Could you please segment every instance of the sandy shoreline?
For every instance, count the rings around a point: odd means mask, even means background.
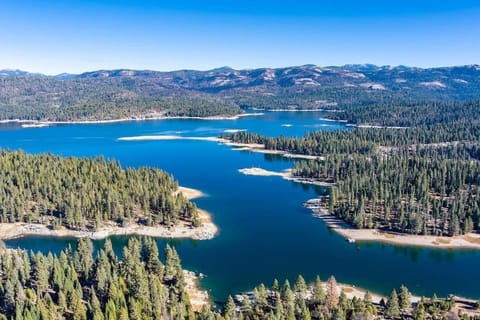
[[[288,175],[288,173],[286,172],[278,172],[270,171],[260,168],[253,167],[251,168],[247,168],[239,169],[238,171],[243,174],[247,175],[262,176],[277,176],[284,177]]]
[[[10,119],[0,120],[0,123],[21,123],[23,128],[30,128],[45,127],[51,125],[74,124],[103,124],[123,122],[138,121],[172,120],[177,119],[210,120],[236,120],[243,117],[254,116],[259,116],[265,114],[259,112],[257,113],[244,113],[236,115],[230,116],[210,116],[206,117],[184,116],[168,116],[158,115],[151,116],[147,115],[143,116],[135,116],[115,119],[103,120],[84,120],[62,121],[54,121],[34,120],[14,119]]]
[[[143,136],[135,136],[121,137],[116,140],[121,141],[152,141],[159,140],[157,141],[168,140],[187,140],[208,141],[222,143],[229,140],[221,139],[223,138],[211,137],[197,137],[189,136],[167,135],[145,135]]]
[[[347,124],[347,126],[355,127],[360,128],[366,128],[383,129],[409,129],[409,127],[391,126],[380,126],[376,125],[360,124],[359,125],[353,124]]]
[[[55,230],[50,229],[46,226],[42,224],[28,223],[0,223],[0,239],[10,239],[19,238],[24,236],[73,237],[79,238],[86,237],[93,239],[103,239],[113,235],[140,235],[163,238],[188,238],[198,240],[206,240],[211,239],[218,233],[218,228],[213,222],[209,213],[198,208],[202,226],[193,229],[190,222],[180,221],[175,227],[155,226],[144,226],[133,223],[123,227],[119,227],[116,223],[111,223],[94,231],[78,230],[71,230],[63,227]],[[198,190],[184,187],[179,187],[178,192],[182,192],[188,200],[204,196],[202,192]]]
[[[193,271],[183,270],[186,285],[185,289],[188,296],[191,304],[194,311],[200,312],[204,305],[210,306],[211,302],[209,296],[208,291],[201,289],[199,282],[201,275],[197,276]]]
[[[355,297],[363,300],[366,292],[369,291],[372,298],[372,303],[379,304],[382,299],[386,302],[388,299],[388,297],[370,291],[364,288],[358,287],[354,285],[342,283],[337,283],[337,292],[340,296],[341,291],[343,290],[347,297],[351,299]],[[458,312],[472,316],[478,316],[480,312],[479,310],[471,307],[471,305],[476,303],[477,300],[463,297],[453,296],[452,298],[454,302],[453,306],[452,311],[458,314]],[[410,303],[416,304],[423,298],[410,292]],[[322,282],[325,292],[326,290],[326,282]],[[430,297],[425,297],[426,301],[428,301]],[[446,297],[441,297],[438,299],[443,299]],[[398,294],[398,288],[397,291]]]
[[[253,107],[255,108],[250,108],[250,110],[259,111],[278,112],[332,112],[331,110],[327,109],[320,109],[322,108],[316,109],[289,109],[287,108],[273,109],[257,108]]]
[[[312,160],[324,160],[324,157],[318,156],[298,154],[290,153],[285,151],[279,150],[275,150],[265,149],[265,146],[262,144],[255,144],[241,143],[233,142],[227,139],[219,139],[218,143],[219,142],[229,146],[233,147],[233,150],[238,151],[248,151],[261,153],[268,154],[273,154],[280,155],[287,158],[301,159]]]
[[[480,234],[470,233],[465,235],[452,237],[440,236],[414,235],[390,232],[385,232],[375,229],[358,229],[354,228],[342,220],[329,213],[321,207],[319,199],[312,199],[306,202],[304,206],[312,210],[314,216],[323,220],[327,225],[330,228],[345,238],[350,242],[379,242],[397,245],[435,248],[450,249],[480,249]]]
[[[196,189],[180,186],[179,187],[177,192],[181,192],[186,199],[190,200],[198,198],[205,197],[206,195],[201,191]]]
[[[336,120],[328,118],[320,118],[318,119],[322,121],[333,122],[346,123],[349,121],[345,120]]]
[[[121,137],[116,140],[121,141],[152,141],[159,140],[157,141],[168,140],[188,140],[207,141],[216,142],[232,147],[236,151],[248,151],[266,154],[273,154],[280,155],[287,158],[301,159],[314,160],[324,160],[324,157],[318,156],[306,155],[289,153],[284,151],[279,150],[275,150],[265,149],[263,144],[255,144],[239,143],[233,142],[227,139],[215,137],[194,137],[190,136],[168,135],[145,135],[143,136],[131,136]]]
[[[354,285],[342,283],[337,283],[338,292],[339,296],[342,290],[343,290],[347,297],[351,299],[355,297],[362,300],[364,299],[366,292],[369,292],[372,298],[373,303],[379,304],[381,300],[387,301],[388,297],[375,293],[363,288],[357,287]],[[420,300],[420,298],[415,296],[411,296],[411,301],[416,302]],[[326,286],[327,284],[326,282],[322,282],[325,291],[327,290]]]
[[[294,176],[292,173],[292,169],[288,169],[281,172],[271,171],[260,168],[253,167],[240,169],[238,171],[243,174],[247,175],[262,176],[277,176],[281,177],[286,180],[293,181],[298,183],[309,184],[326,187],[331,187],[335,185],[333,184],[319,181],[314,179],[310,179]]]

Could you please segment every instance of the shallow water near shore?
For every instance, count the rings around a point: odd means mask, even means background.
[[[117,159],[124,167],[153,166],[161,168],[173,174],[181,185],[201,190],[208,196],[193,201],[201,208],[210,212],[220,231],[217,237],[207,241],[179,240],[158,240],[160,248],[166,243],[175,244],[180,254],[185,268],[205,274],[201,282],[202,286],[210,291],[214,300],[223,301],[227,295],[247,290],[262,282],[268,285],[276,278],[282,281],[287,278],[293,281],[298,274],[304,275],[307,280],[313,280],[317,273],[324,281],[333,273],[339,282],[354,284],[384,294],[403,283],[417,295],[444,295],[453,294],[480,299],[480,278],[477,274],[480,263],[480,251],[414,248],[372,243],[349,243],[339,235],[329,230],[321,220],[312,217],[311,211],[302,207],[302,203],[326,190],[321,187],[303,185],[274,176],[267,177],[243,175],[237,169],[257,167],[272,171],[280,171],[293,167],[293,161],[280,156],[232,150],[230,147],[209,141],[176,140],[154,141],[119,141],[118,138],[129,136],[168,135],[211,137],[233,130],[246,130],[273,136],[300,136],[309,131],[345,128],[343,124],[319,120],[326,114],[315,112],[268,112],[261,116],[244,117],[237,120],[169,120],[99,124],[60,125],[40,128],[23,128],[15,124],[0,124],[0,144],[2,148],[19,149],[34,153],[48,152],[68,156],[102,156]],[[29,237],[6,241],[8,246],[36,250],[57,252],[75,243],[75,239]],[[118,253],[129,237],[117,236],[111,238]],[[94,241],[97,247],[102,246],[104,241]]]

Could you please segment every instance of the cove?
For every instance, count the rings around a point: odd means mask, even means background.
[[[477,268],[480,264],[480,250],[448,250],[406,247],[371,243],[349,243],[343,238],[329,230],[321,220],[313,218],[310,211],[302,207],[303,202],[324,192],[323,188],[303,185],[276,177],[246,176],[237,171],[242,168],[260,167],[274,172],[293,167],[293,161],[282,157],[248,152],[233,151],[230,147],[207,141],[176,140],[164,141],[118,141],[123,136],[171,135],[209,137],[233,130],[246,130],[271,136],[300,136],[309,131],[343,129],[343,124],[319,120],[326,115],[316,112],[268,112],[263,115],[230,120],[207,121],[203,120],[170,120],[80,125],[62,125],[40,128],[22,128],[17,124],[0,125],[0,144],[2,148],[21,149],[33,153],[49,152],[67,156],[102,156],[117,159],[124,167],[155,166],[172,173],[182,185],[202,190],[208,197],[195,200],[198,206],[212,213],[214,221],[221,230],[217,237],[207,241],[177,240],[158,240],[160,249],[167,243],[174,244],[179,252],[185,268],[205,274],[202,285],[210,291],[214,300],[223,301],[227,295],[247,290],[260,283],[270,284],[275,277],[281,281],[288,277],[292,282],[299,273],[311,282],[318,273],[324,281],[332,274],[341,282],[349,283],[387,295],[392,288],[404,284],[416,295],[444,295],[453,294],[480,299],[480,278],[477,274]],[[28,237],[6,241],[7,246],[46,252],[58,252],[67,246],[75,243],[75,239]],[[120,252],[128,237],[112,237],[115,249]],[[95,241],[96,246],[102,246],[104,241]]]

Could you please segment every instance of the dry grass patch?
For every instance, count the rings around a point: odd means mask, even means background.
[[[480,237],[475,237],[468,235],[466,235],[462,238],[465,240],[471,243],[478,244],[480,244]]]
[[[353,288],[349,287],[344,287],[342,288],[345,293],[351,293],[355,290]]]
[[[438,242],[440,244],[449,244],[451,243],[451,239],[447,238],[436,238],[435,242]]]
[[[388,233],[384,233],[382,234],[385,238],[390,239],[396,238],[395,237],[395,235]]]

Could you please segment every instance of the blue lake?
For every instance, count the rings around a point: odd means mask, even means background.
[[[227,295],[247,290],[260,283],[271,284],[274,278],[294,280],[299,273],[310,281],[318,274],[324,281],[332,274],[340,281],[367,288],[375,292],[388,294],[392,288],[404,284],[417,295],[439,295],[456,294],[480,299],[480,279],[477,268],[480,264],[480,251],[427,249],[368,243],[347,243],[344,238],[330,231],[321,220],[313,218],[310,211],[302,207],[302,203],[326,191],[322,188],[303,185],[274,177],[245,176],[238,169],[254,166],[276,171],[293,167],[292,160],[257,153],[234,151],[230,147],[207,141],[174,140],[166,141],[118,141],[119,137],[152,135],[216,136],[230,130],[246,130],[271,136],[300,136],[309,131],[322,130],[346,129],[342,124],[320,120],[323,114],[315,112],[273,112],[259,116],[247,117],[236,120],[170,120],[81,125],[61,125],[42,128],[23,128],[16,124],[0,124],[0,144],[2,148],[21,149],[33,153],[49,152],[67,156],[103,156],[119,160],[124,167],[155,166],[173,174],[181,185],[202,190],[208,197],[195,200],[198,206],[210,212],[221,231],[216,238],[206,241],[178,240],[158,240],[160,248],[166,243],[174,244],[179,252],[185,268],[205,274],[202,284],[215,300],[223,301]],[[74,239],[29,237],[6,241],[8,246],[36,250],[57,252],[74,243]],[[112,237],[114,245],[118,250],[128,241],[128,237]],[[95,246],[101,246],[104,241],[96,241]]]

